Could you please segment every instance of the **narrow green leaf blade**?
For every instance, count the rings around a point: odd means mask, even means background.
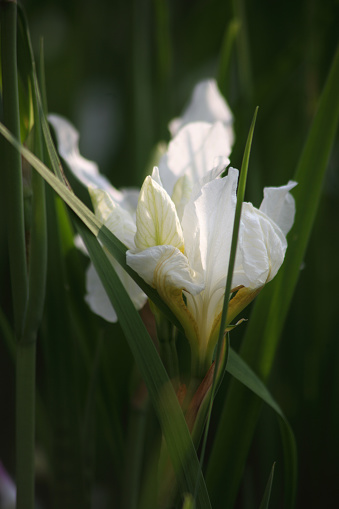
[[[237,244],[240,225],[241,211],[245,193],[250,153],[251,149],[258,108],[256,108],[252,121],[249,132],[243,158],[240,175],[240,179],[238,188],[237,199],[232,236],[231,249],[225,289],[224,299],[217,346],[216,351],[215,365],[219,366],[222,344],[225,332],[229,298],[231,292],[231,288],[237,248]],[[201,465],[203,465],[204,458],[210,422],[214,397],[216,389],[217,375],[217,369],[214,370],[209,407],[207,414],[207,419],[203,441],[200,462]]]
[[[275,466],[275,462],[272,467],[268,481],[266,487],[262,501],[259,509],[268,509],[273,481]]]
[[[296,202],[296,213],[294,225],[288,237],[288,248],[284,263],[275,279],[257,300],[249,324],[241,352],[242,356],[266,379],[270,373],[277,345],[295,289],[316,215],[322,191],[322,185],[336,132],[338,127],[339,115],[339,97],[338,93],[339,73],[339,49],[338,47],[322,96],[294,177],[298,184],[293,192]],[[256,342],[251,340],[256,332],[264,323],[264,328],[260,348]]]
[[[275,280],[259,296],[253,310],[240,353],[243,358],[260,375],[263,380],[267,380],[271,371],[278,343],[291,301],[307,246],[321,194],[321,186],[338,124],[339,114],[339,97],[338,93],[339,71],[339,48],[335,56],[320,102],[295,175],[298,184],[295,193],[297,211],[294,226],[289,236],[289,246],[284,264]],[[216,500],[224,487],[224,478],[228,479],[227,499],[224,507],[232,507],[234,502],[261,407],[261,401],[255,398],[242,387],[232,382],[231,384],[220,421],[211,456],[207,476],[207,483]],[[293,506],[293,500],[287,496],[287,505]],[[237,442],[234,437],[241,436],[241,441]],[[293,493],[292,486],[289,491],[291,497]],[[232,463],[226,459],[232,457]],[[240,423],[247,423],[242,428]],[[231,442],[227,437],[232,437]]]
[[[275,411],[279,419],[280,431],[283,444],[285,464],[285,470],[286,498],[292,505],[295,496],[297,484],[297,451],[295,439],[293,432],[286,418],[281,409],[270,393],[266,386],[240,356],[231,348],[226,369],[232,376],[251,391]]]
[[[104,287],[117,313],[122,328],[142,376],[147,386],[151,400],[157,413],[172,461],[174,469],[183,483],[183,489],[193,494],[197,479],[200,479],[197,506],[203,509],[211,507],[206,487],[195,450],[181,409],[171,383],[161,361],[140,317],[133,305],[114,269],[97,240],[88,231],[83,225],[78,222],[78,228]]]
[[[4,125],[0,123],[0,132],[21,154],[58,194],[64,201],[75,213],[87,227],[105,246],[112,255],[128,273],[149,297],[178,329],[182,330],[181,325],[168,307],[160,298],[156,290],[145,283],[126,263],[126,248],[116,236],[101,223],[95,215],[78,199],[76,195],[67,188],[65,184],[58,179],[39,159],[26,148],[21,145],[13,136]]]

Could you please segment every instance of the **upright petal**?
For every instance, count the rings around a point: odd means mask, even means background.
[[[295,213],[295,201],[293,197],[289,192],[292,189],[298,184],[293,181],[289,181],[287,185],[279,187],[270,187],[264,188],[264,198],[259,209],[273,220],[281,229],[286,236],[293,224]]]
[[[230,168],[227,176],[221,179],[215,179],[210,181],[204,185],[197,196],[193,196],[191,201],[186,206],[182,223],[184,235],[186,251],[189,259],[195,259],[194,252],[199,250],[202,266],[205,271],[210,273],[208,277],[206,273],[206,280],[212,281],[217,274],[225,274],[224,268],[228,265],[228,259],[225,263],[225,259],[229,254],[229,250],[233,228],[233,224],[236,201],[236,192],[238,177],[238,170]]]
[[[233,117],[230,109],[224,98],[219,91],[215,79],[209,79],[201,82],[196,85],[193,91],[191,101],[181,117],[172,120],[169,125],[169,129],[173,137],[184,125],[192,122],[203,121],[211,123],[221,121],[227,129],[231,145],[233,142],[233,129],[232,131]]]
[[[184,209],[190,198],[192,193],[192,188],[193,188],[191,179],[186,175],[184,175],[179,178],[175,184],[172,195],[172,200],[175,204],[179,220],[182,220]]]
[[[135,245],[138,250],[144,250],[151,246],[164,245],[170,245],[175,247],[182,251],[184,250],[184,242],[180,223],[176,212],[175,205],[163,187],[149,176],[145,180],[140,192],[139,200],[136,215],[136,221],[137,231],[135,237]]]
[[[190,178],[193,184],[199,181],[208,171],[217,166],[222,166],[224,169],[229,163],[229,157],[231,150],[231,146],[226,129],[222,123],[218,122],[213,125],[205,122],[196,122],[187,125],[181,129],[177,135],[169,144],[167,152],[161,159],[159,163],[159,171],[163,185],[167,192],[172,195],[175,183],[181,176],[186,175]]]
[[[186,206],[182,222],[187,256],[192,267],[199,273],[199,269],[204,273],[205,285],[205,290],[194,298],[187,296],[188,307],[198,323],[198,329],[201,333],[202,340],[206,345],[216,316],[219,314],[222,306],[230,252],[236,201],[236,191],[238,176],[238,170],[230,168],[227,177],[210,181],[202,187],[199,195],[193,198]]]

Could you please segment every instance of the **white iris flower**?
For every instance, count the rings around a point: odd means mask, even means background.
[[[171,197],[170,201],[175,210],[178,223],[173,231],[177,232],[186,206],[200,181],[207,175],[209,179],[218,176],[228,165],[233,140],[232,115],[226,103],[218,91],[214,80],[209,80],[198,85],[195,90],[190,104],[181,119],[176,119],[176,127],[171,128],[174,137],[168,146],[167,151],[159,161],[159,172],[153,173],[152,182],[157,182],[166,195]],[[141,248],[142,235],[136,226],[136,212],[139,193],[138,189],[126,189],[118,190],[112,186],[106,178],[100,174],[96,163],[89,161],[81,156],[78,148],[79,134],[67,120],[57,115],[50,115],[49,120],[55,131],[59,152],[73,173],[89,190],[96,215],[131,251]],[[93,311],[108,321],[115,322],[118,318],[91,263],[86,278],[86,300]],[[115,260],[111,257],[111,261],[137,309],[141,309],[147,300],[146,296]],[[165,245],[166,238],[161,238],[160,232],[159,245]],[[166,223],[166,217],[158,223]],[[159,206],[163,205],[163,200],[159,200]],[[139,197],[139,218],[141,202]],[[213,173],[209,173],[210,168],[214,168]]]
[[[136,215],[135,247],[127,251],[127,263],[149,284],[155,288],[180,321],[190,342],[194,362],[201,367],[202,374],[211,359],[218,335],[228,267],[236,202],[236,191],[238,179],[238,170],[230,168],[225,178],[216,177],[213,170],[197,183],[187,202],[180,220],[175,204],[162,185],[156,167],[151,178],[147,176],[140,192]],[[283,262],[287,246],[286,235],[293,223],[295,210],[294,199],[289,192],[296,184],[290,181],[286,186],[265,189],[263,201],[259,210],[249,203],[243,204],[232,288],[239,290],[230,302],[227,324],[254,298],[263,286],[275,276]]]

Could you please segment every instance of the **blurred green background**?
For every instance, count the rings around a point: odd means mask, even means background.
[[[169,138],[167,122],[181,113],[197,80],[218,76],[220,56],[226,31],[232,21],[238,28],[227,73],[222,87],[235,118],[236,142],[231,160],[232,165],[239,168],[247,134],[255,106],[259,107],[248,179],[247,200],[259,206],[264,186],[281,185],[292,179],[339,37],[339,0],[270,1],[174,0],[97,1],[69,1],[27,0],[25,4],[33,45],[37,54],[40,36],[44,38],[46,77],[49,111],[61,114],[70,119],[80,132],[80,148],[83,155],[98,162],[115,186],[140,185],[146,172],[150,172],[149,159],[156,143]],[[337,325],[339,270],[339,147],[338,136],[326,175],[318,216],[278,352],[270,387],[295,431],[299,456],[299,478],[297,508],[338,507],[339,493],[339,336]],[[272,463],[282,454],[276,418],[266,408],[260,421],[244,477],[243,490],[237,502],[242,509],[257,507]],[[2,425],[7,437],[12,437],[13,408],[12,404],[13,368],[8,366],[8,353],[2,350],[0,364],[2,413],[7,416]],[[106,326],[99,319],[92,317],[104,329],[104,334],[118,336],[119,356],[130,357],[117,326]],[[128,375],[120,373],[116,352],[110,343],[113,358],[111,370],[123,388]],[[13,460],[11,445],[1,437],[2,455],[10,465]],[[233,347],[237,349],[242,333],[239,329],[231,338]],[[42,357],[39,361],[39,373],[45,369]],[[276,468],[282,475],[281,459]],[[7,275],[1,274],[3,286]],[[1,257],[7,257],[3,246]]]

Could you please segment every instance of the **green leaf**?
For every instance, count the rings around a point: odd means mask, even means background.
[[[241,356],[265,382],[270,375],[279,340],[291,301],[314,221],[321,194],[323,180],[338,124],[339,114],[339,97],[338,93],[339,71],[339,48],[335,56],[320,102],[295,174],[295,179],[298,183],[295,193],[296,205],[296,219],[288,239],[289,245],[284,263],[277,276],[261,294],[256,301],[240,352]],[[207,473],[207,483],[216,501],[221,492],[225,492],[223,479],[227,478],[229,483],[224,507],[232,507],[234,502],[261,407],[261,402],[236,383],[231,383],[219,424]],[[285,497],[287,506],[293,506],[295,481],[291,475],[285,476],[287,483]]]
[[[77,224],[93,262],[116,312],[138,366],[148,388],[152,402],[159,418],[175,471],[183,481],[183,485],[188,491],[193,492],[196,480],[201,478],[198,500],[198,507],[204,508],[210,506],[208,495],[194,447],[182,412],[165,370],[141,319],[98,241],[91,236],[88,230],[102,241],[110,251],[114,248],[117,261],[122,260],[122,253],[125,248],[107,228],[102,225],[90,210],[85,207],[79,199],[37,158],[28,150],[20,145],[6,128],[0,123],[0,132],[27,160],[45,179],[79,217],[83,223]]]
[[[149,335],[140,317],[116,273],[99,243],[78,220],[77,223],[78,229],[88,250],[89,254],[108,296],[118,315],[119,321],[141,374],[147,386],[151,400],[160,422],[174,469],[182,483],[184,491],[193,493],[197,479],[200,479],[197,506],[203,509],[210,507],[209,499],[196,453],[181,409],[171,383]]]
[[[270,498],[273,481],[275,466],[275,462],[272,467],[268,481],[266,487],[262,501],[259,509],[268,509],[269,505]]]
[[[224,299],[217,346],[216,348],[215,365],[219,367],[219,362],[223,340],[225,332],[229,298],[231,291],[232,280],[236,256],[238,235],[240,226],[240,221],[241,213],[245,192],[250,153],[253,137],[258,108],[256,108],[252,121],[249,132],[243,158],[240,175],[240,179],[238,188],[236,208],[235,212],[232,236],[231,249],[225,289]],[[218,370],[214,369],[209,406],[207,414],[207,421],[204,435],[200,460],[200,464],[203,465],[204,458],[213,404],[217,383],[217,376]],[[227,354],[228,356],[228,347]]]
[[[0,133],[8,140],[59,195],[64,201],[75,213],[87,227],[102,243],[126,271],[155,304],[179,330],[182,330],[181,325],[171,311],[160,298],[156,290],[151,287],[126,264],[126,246],[104,225],[97,218],[77,197],[71,190],[66,187],[65,183],[60,181],[38,158],[16,140],[4,125],[0,123]],[[47,139],[47,143],[52,143],[52,141]],[[58,164],[55,158],[53,158],[55,164]]]
[[[227,96],[227,87],[229,83],[230,65],[231,57],[234,44],[240,28],[240,22],[235,18],[229,22],[225,31],[220,53],[218,70],[217,79],[218,86],[220,90],[223,94],[226,99]]]
[[[296,491],[297,471],[297,451],[294,434],[287,420],[279,406],[274,399],[263,382],[257,376],[253,371],[246,363],[234,350],[230,349],[228,361],[226,369],[232,376],[251,391],[275,411],[279,418],[280,430],[284,448],[285,464],[285,481],[290,482],[287,491],[290,492],[290,500],[293,500]]]

